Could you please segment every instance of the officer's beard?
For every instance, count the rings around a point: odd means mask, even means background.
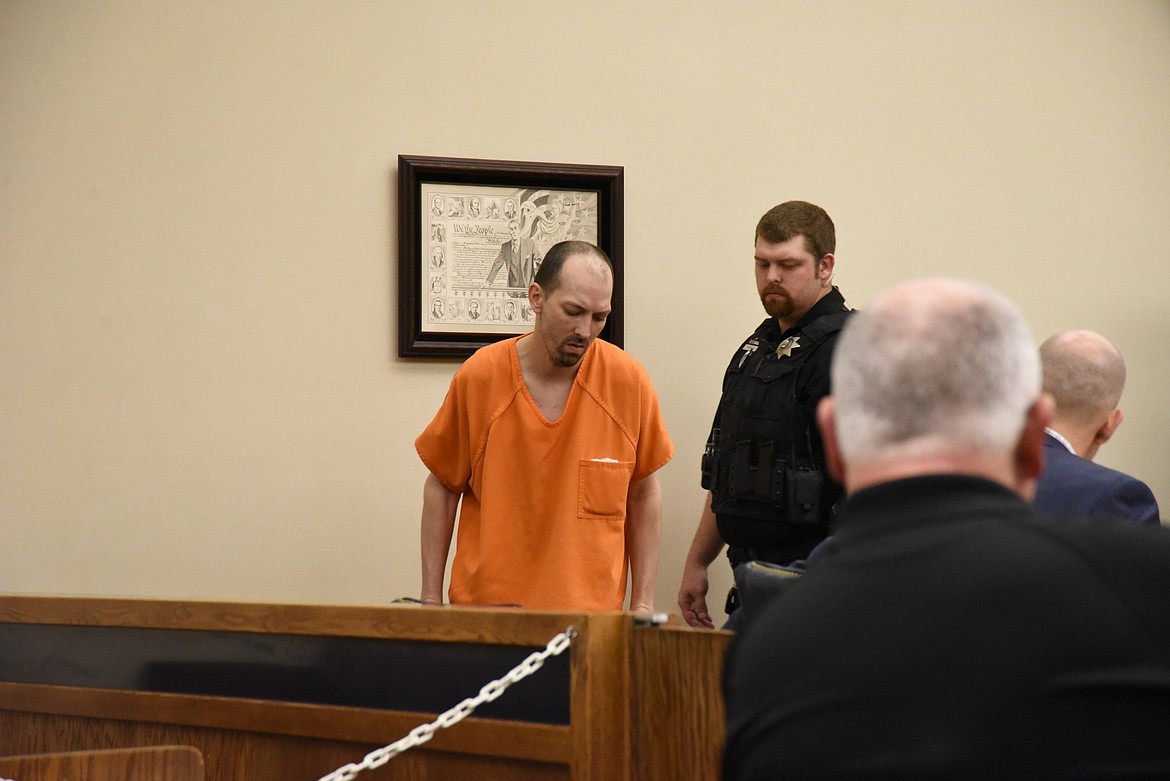
[[[777,286],[766,288],[761,295],[761,301],[767,313],[773,317],[786,317],[792,314],[795,308],[792,298],[784,290]]]

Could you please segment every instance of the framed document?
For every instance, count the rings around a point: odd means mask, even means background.
[[[623,167],[399,155],[398,161],[399,223],[399,357],[466,357],[481,346],[530,331],[534,317],[526,293],[547,249],[561,240],[574,239],[595,243],[612,259],[614,270],[613,309],[600,336],[619,347],[623,344]]]

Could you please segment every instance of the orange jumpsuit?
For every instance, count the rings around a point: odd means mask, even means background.
[[[660,414],[657,396],[644,368],[624,351],[598,338],[584,355],[562,417],[551,424],[538,410],[523,381],[516,346],[519,336],[480,349],[456,372],[443,405],[414,445],[429,470],[452,492],[463,495],[448,599],[455,604],[518,604],[526,608],[565,610],[621,610],[626,590],[628,559],[625,541],[626,501],[630,484],[648,476],[669,461],[674,451]]]

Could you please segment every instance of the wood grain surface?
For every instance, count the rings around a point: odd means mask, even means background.
[[[496,781],[704,781],[717,779],[724,720],[719,684],[722,661],[730,635],[677,625],[650,626],[625,613],[571,614],[409,606],[367,607],[201,603],[180,601],[0,596],[0,623],[156,628],[214,632],[251,632],[540,647],[571,624],[577,631],[570,648],[570,725],[541,724],[472,716],[377,769],[361,773],[360,781],[473,781],[481,778]],[[361,761],[370,751],[397,740],[438,714],[228,697],[91,688],[0,680],[0,756],[187,745],[202,753],[206,781],[313,781],[341,766]]]

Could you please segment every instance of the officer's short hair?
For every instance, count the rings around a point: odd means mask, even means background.
[[[572,256],[582,254],[591,255],[604,262],[612,278],[613,272],[613,266],[611,261],[604,251],[592,243],[578,240],[561,241],[549,248],[542,261],[533,281],[540,286],[547,297],[559,286],[561,271],[566,260]]]
[[[771,243],[783,243],[799,235],[804,237],[807,251],[819,262],[823,255],[835,253],[835,227],[829,215],[819,206],[803,201],[788,201],[775,206],[762,216],[756,227],[754,240],[762,239]]]

